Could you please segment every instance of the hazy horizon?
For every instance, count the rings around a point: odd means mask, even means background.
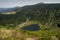
[[[31,5],[36,4],[41,2],[46,3],[60,3],[60,0],[0,0],[0,8],[8,8],[17,7],[21,7],[27,5]]]

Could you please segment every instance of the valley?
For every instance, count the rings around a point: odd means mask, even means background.
[[[7,11],[7,10],[4,12],[0,12],[0,40],[60,40],[60,3],[56,3],[58,4],[39,4],[24,6],[22,7],[18,7],[12,8]]]

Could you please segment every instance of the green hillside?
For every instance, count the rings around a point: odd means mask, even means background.
[[[16,12],[18,14],[15,14],[19,17],[22,17],[26,19],[39,21],[43,24],[45,24],[49,25],[47,24],[51,25],[49,24],[53,25],[60,24],[60,4],[35,4],[37,5],[26,6],[22,7],[20,11]]]
[[[0,40],[60,40],[60,3],[56,3],[56,4],[35,4],[35,5],[24,6],[24,7],[22,7],[20,9],[15,10],[16,11],[16,14],[10,14],[10,15],[6,15],[6,14],[0,14],[0,33],[1,35],[0,35]],[[30,29],[29,27],[32,26],[33,24],[35,25],[35,24],[38,25],[40,27],[40,29],[38,28],[39,30],[36,31],[23,30],[26,28],[28,29],[29,28]],[[23,29],[21,29],[22,27]],[[34,29],[34,26],[33,29]],[[27,27],[26,27],[27,26]],[[25,28],[24,28],[25,27]],[[36,27],[35,27],[36,28]],[[31,30],[32,30],[32,29]]]
[[[22,22],[25,22],[27,19],[32,20],[40,21],[42,24],[53,24],[51,25],[55,24],[59,24],[60,22],[60,4],[35,4],[37,5],[26,6],[22,7],[20,11],[19,9],[16,13],[17,14],[11,15],[0,15],[1,22],[0,20],[1,23],[0,24],[18,24]]]

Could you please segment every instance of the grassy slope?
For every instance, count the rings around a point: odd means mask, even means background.
[[[59,12],[58,14],[58,9],[59,11],[60,9],[59,3],[57,6],[57,4],[53,5],[47,5],[41,4],[43,5],[38,4],[36,5],[25,7],[22,8],[24,9],[17,11],[19,12],[15,12],[18,14],[10,15],[0,15],[0,20],[1,18],[0,22],[0,26],[1,24],[0,29],[0,40],[29,40],[33,39],[38,40],[56,40],[60,39],[60,28],[53,26],[54,25],[60,23],[60,11]],[[23,27],[28,25],[35,24],[35,23],[40,25],[42,29],[43,30],[35,31],[21,30],[20,31],[21,24]],[[15,24],[13,26],[9,24]],[[47,13],[46,12],[45,14],[46,10],[48,10]],[[25,24],[25,25],[22,24],[26,23]],[[12,26],[13,28],[13,29],[11,28]],[[54,12],[54,10],[55,10],[55,11]],[[52,12],[51,13],[51,11],[52,11]],[[8,25],[7,26],[7,24],[8,24]],[[20,27],[18,27],[18,26],[19,26]],[[17,26],[17,27],[16,27],[16,26]],[[15,28],[14,28],[14,27],[15,27]]]

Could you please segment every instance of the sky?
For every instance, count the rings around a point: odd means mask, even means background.
[[[0,0],[0,8],[9,8],[19,6],[21,7],[27,5],[31,5],[36,4],[41,2],[48,3],[60,3],[60,0]]]

